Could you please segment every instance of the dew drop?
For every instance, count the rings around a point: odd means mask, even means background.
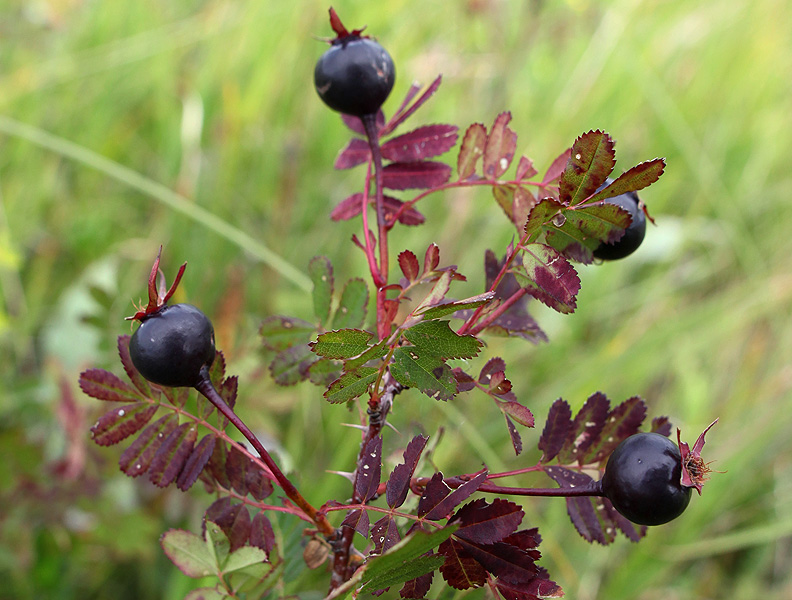
[[[575,156],[576,160],[580,160],[582,157],[580,153],[577,153]]]
[[[501,169],[506,170],[508,167],[508,161],[506,157],[500,159],[500,165]]]
[[[566,220],[566,218],[564,214],[558,213],[553,217],[552,221],[555,226],[560,228],[561,227],[565,224]]]
[[[125,411],[123,409],[119,409],[118,411],[118,415],[119,417],[123,417],[125,415]]]

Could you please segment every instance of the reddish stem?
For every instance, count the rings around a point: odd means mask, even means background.
[[[383,169],[378,130],[376,120],[376,114],[372,113],[361,117],[368,141],[374,166],[375,192],[375,208],[377,217],[378,229],[379,261],[379,278],[374,280],[378,288],[386,284],[388,275],[388,255],[387,232],[384,213],[383,186]]]
[[[303,511],[317,526],[322,533],[327,536],[335,536],[335,529],[327,520],[325,516],[321,514],[305,499],[291,482],[283,473],[255,435],[233,411],[220,395],[210,380],[208,369],[205,365],[200,372],[200,382],[195,386],[198,391],[207,398],[228,421],[242,433],[259,455],[289,499]]]
[[[529,488],[507,487],[490,484],[484,484],[479,487],[477,491],[481,492],[508,495],[553,497],[603,496],[600,481],[593,481],[589,484],[580,486],[573,488]]]

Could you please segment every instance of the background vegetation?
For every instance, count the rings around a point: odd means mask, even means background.
[[[340,279],[364,272],[364,257],[348,243],[357,223],[329,224],[329,210],[359,185],[360,172],[333,172],[331,162],[349,135],[337,116],[326,110],[312,90],[312,68],[324,46],[313,37],[329,35],[326,3],[207,0],[154,1],[0,0],[0,498],[0,598],[180,598],[193,584],[164,559],[156,539],[167,527],[196,527],[209,499],[199,489],[185,495],[126,478],[117,469],[118,450],[93,447],[87,431],[102,407],[78,392],[79,370],[95,365],[120,371],[114,348],[116,335],[130,331],[122,319],[144,293],[145,276],[160,243],[167,274],[189,261],[179,298],[197,304],[215,320],[219,343],[242,382],[240,410],[258,430],[282,444],[280,454],[314,503],[349,494],[347,481],[326,471],[351,468],[358,438],[338,423],[357,419],[339,406],[326,406],[312,386],[276,390],[263,370],[256,330],[261,318],[281,312],[308,317],[311,304],[301,272],[317,252],[332,257]],[[527,518],[543,532],[543,562],[572,599],[789,598],[792,594],[792,390],[791,147],[792,5],[784,0],[616,0],[610,1],[390,0],[386,3],[338,0],[333,5],[349,26],[366,25],[394,55],[398,74],[391,112],[413,79],[426,83],[442,71],[442,90],[417,118],[423,122],[490,123],[498,112],[510,108],[522,151],[543,168],[581,132],[600,127],[616,137],[619,169],[658,155],[668,158],[667,174],[643,196],[659,223],[635,257],[622,263],[584,268],[578,312],[564,317],[533,308],[552,341],[543,345],[493,340],[489,350],[506,357],[516,393],[534,410],[540,428],[551,401],[563,396],[576,409],[597,389],[616,402],[640,393],[656,415],[667,413],[691,440],[716,415],[722,420],[709,436],[707,454],[726,475],[716,475],[683,516],[635,546],[622,539],[609,547],[590,546],[577,536],[558,499],[526,503]],[[442,405],[410,392],[398,398],[391,451],[422,427],[431,434],[442,421],[447,431],[434,448],[433,462],[446,473],[477,470],[482,460],[496,470],[531,464],[538,432],[526,432],[526,455],[515,459],[500,415],[475,394]],[[430,225],[394,234],[393,243],[420,253],[430,240],[469,277],[469,295],[482,290],[482,250],[502,250],[512,237],[508,223],[486,191],[432,197],[423,204]],[[322,597],[324,576],[301,566],[298,523],[283,519],[279,532],[294,554],[284,593],[316,588],[302,597]],[[271,250],[295,268],[273,263]]]

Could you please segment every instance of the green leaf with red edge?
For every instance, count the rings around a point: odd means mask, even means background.
[[[597,441],[605,424],[610,408],[610,402],[605,395],[600,392],[596,392],[589,397],[576,415],[563,446],[558,456],[560,462],[565,464],[579,461],[584,458],[589,447]]]
[[[553,198],[544,198],[531,208],[524,228],[524,232],[528,237],[529,242],[536,241],[543,231],[543,227],[554,218],[565,211],[565,206]]]
[[[322,324],[328,321],[330,314],[330,309],[334,288],[334,281],[332,264],[325,256],[318,256],[311,259],[308,266],[308,273],[313,283],[313,287],[312,296],[315,316]]]
[[[580,279],[572,264],[555,249],[544,244],[535,243],[524,246],[523,259],[523,265],[530,283],[526,287],[529,294],[555,310],[565,314],[574,312],[576,308],[576,297],[580,287]]]
[[[339,304],[333,316],[333,329],[349,329],[360,328],[363,324],[366,318],[369,295],[367,286],[365,280],[358,278],[353,278],[348,281],[343,290]]]
[[[163,442],[155,454],[148,470],[150,481],[159,487],[165,487],[176,480],[185,465],[193,450],[197,434],[197,426],[191,422],[187,422],[174,429]]]
[[[379,359],[385,356],[389,350],[387,343],[387,339],[384,339],[370,347],[359,355],[345,361],[343,367],[344,371],[353,371],[361,367],[370,361]]]
[[[487,292],[462,300],[445,302],[445,303],[431,307],[419,313],[415,311],[426,319],[436,319],[444,316],[451,315],[461,310],[468,310],[477,308],[485,304],[494,298],[495,292]]]
[[[637,191],[645,188],[658,180],[663,173],[665,168],[665,160],[662,158],[657,158],[642,162],[626,171],[619,176],[608,186],[590,198],[589,202],[593,203],[599,201],[633,191]]]
[[[487,144],[487,136],[486,127],[480,123],[474,123],[468,127],[464,135],[457,161],[457,168],[459,180],[466,180],[475,174],[478,161],[483,156],[485,148]]]
[[[317,340],[309,344],[312,351],[322,357],[334,359],[348,359],[359,355],[366,351],[369,347],[369,342],[374,335],[370,332],[357,329],[341,329],[324,333],[318,336]]]
[[[405,331],[403,335],[405,339],[415,346],[421,352],[425,353],[429,352],[442,359],[463,358],[472,358],[478,354],[482,346],[482,341],[471,335],[459,335],[450,328],[449,320],[426,320],[418,323]]]
[[[507,216],[518,229],[523,228],[526,223],[531,210],[537,201],[535,196],[528,190],[521,186],[513,184],[500,184],[492,188],[493,195]]]
[[[572,427],[572,413],[568,403],[559,397],[553,404],[550,409],[546,423],[538,443],[538,449],[544,452],[539,462],[547,463],[557,456],[563,446],[566,439]]]
[[[205,512],[204,519],[207,529],[210,523],[218,527],[222,532],[222,537],[218,532],[211,535],[216,540],[223,546],[227,545],[228,550],[220,553],[223,554],[232,551],[245,545],[249,538],[251,530],[251,519],[246,505],[238,502],[231,498],[227,497],[216,500]]]
[[[341,365],[338,361],[329,359],[322,358],[311,364],[308,369],[308,379],[315,385],[322,387],[326,387],[341,375]]]
[[[615,204],[604,203],[562,210],[558,217],[546,223],[543,227],[546,243],[560,251],[569,258],[585,264],[592,262],[593,252],[602,242],[613,243],[620,239],[631,222],[630,213]]]
[[[346,372],[333,382],[323,394],[327,401],[334,404],[346,402],[353,399],[361,396],[366,393],[371,385],[376,381],[379,370],[371,367],[361,367],[353,371]]]
[[[156,452],[166,437],[174,430],[178,423],[177,413],[169,412],[158,420],[146,426],[133,442],[122,454],[119,460],[120,470],[131,477],[137,477],[147,471]]]
[[[91,429],[91,436],[94,442],[101,446],[109,446],[119,442],[142,429],[158,410],[159,405],[148,402],[139,402],[134,404],[128,404],[102,415]]]
[[[458,138],[458,126],[443,124],[436,124],[419,127],[412,131],[390,139],[381,145],[382,158],[395,162],[414,162],[441,155],[448,151],[455,145]]]
[[[160,537],[160,543],[166,555],[179,569],[183,573],[189,577],[199,578],[215,574],[217,570],[216,558],[207,546],[205,540],[193,533],[185,530],[169,529]]]
[[[158,399],[159,392],[152,388],[149,383],[137,370],[132,362],[129,350],[129,344],[132,337],[128,335],[122,335],[117,337],[117,346],[119,355],[124,369],[132,384],[140,391],[143,396]]]
[[[597,463],[604,464],[621,441],[638,432],[647,412],[646,405],[640,397],[632,397],[613,408],[608,414],[603,428],[597,439],[579,459],[582,464]]]
[[[195,483],[208,462],[212,455],[216,439],[215,434],[211,433],[205,435],[194,449],[192,450],[176,480],[177,488],[182,491],[186,491]]]
[[[571,151],[570,156],[559,183],[559,198],[562,203],[573,205],[580,203],[593,194],[600,185],[605,182],[615,165],[614,142],[607,133],[597,130],[587,132],[576,139]]]
[[[507,171],[513,159],[516,150],[517,134],[507,126],[511,118],[511,112],[503,112],[497,116],[489,133],[483,156],[483,174],[486,179],[497,179]]]
[[[413,346],[405,346],[397,349],[394,353],[394,362],[391,367],[391,373],[396,380],[404,386],[416,388],[433,399],[446,401],[452,399],[457,391],[455,378],[452,371],[442,358],[433,352]]]
[[[315,325],[303,320],[291,317],[281,316],[272,316],[264,319],[260,328],[260,335],[265,346],[271,350],[277,351],[281,351],[296,345],[307,344],[316,329]]]
[[[140,392],[130,386],[118,377],[112,373],[103,369],[89,369],[81,373],[79,381],[79,385],[83,392],[92,397],[100,400],[114,402],[135,402],[144,399]]]
[[[308,369],[318,358],[312,353],[308,344],[303,344],[291,347],[279,353],[272,361],[269,368],[272,376],[275,382],[280,385],[285,386],[293,385],[308,378]]]

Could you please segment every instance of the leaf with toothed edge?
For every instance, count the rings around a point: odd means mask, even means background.
[[[608,134],[599,130],[595,130],[586,133],[577,138],[572,148],[569,159],[559,182],[559,198],[561,202],[570,205],[577,205],[593,194],[600,185],[605,182],[615,165],[614,143]]]
[[[154,404],[147,402],[138,402],[138,403],[126,405],[102,415],[91,429],[91,435],[94,442],[101,446],[113,445],[132,435],[142,429],[154,415],[159,408],[159,404]]]
[[[371,155],[370,147],[367,141],[359,138],[352,138],[346,147],[340,152],[335,161],[334,166],[335,170],[343,170],[352,168],[368,161]]]
[[[356,496],[364,502],[369,500],[376,495],[381,477],[381,470],[382,436],[377,436],[368,441],[364,451],[361,455],[362,461],[358,464],[355,483]]]
[[[632,397],[612,409],[608,414],[604,426],[597,439],[579,459],[582,464],[598,462],[604,464],[611,453],[621,441],[638,432],[647,412],[645,403],[638,397]]]
[[[397,190],[418,189],[429,189],[440,186],[448,181],[452,171],[451,167],[443,163],[434,161],[422,161],[420,162],[402,162],[389,164],[383,168],[383,184],[385,188]]]
[[[396,466],[388,480],[386,486],[386,499],[387,503],[390,508],[397,508],[405,502],[410,486],[411,480],[416,468],[422,452],[426,445],[428,438],[417,434],[409,443],[403,454],[404,462]]]
[[[364,539],[368,539],[370,526],[368,514],[367,510],[355,509],[348,512],[342,523],[342,527],[347,527],[352,529],[362,536]]]
[[[320,323],[325,323],[329,320],[330,309],[334,288],[334,281],[332,264],[325,256],[316,256],[309,261],[308,269],[308,273],[313,283],[313,289],[312,296],[314,309],[314,313]]]
[[[450,367],[435,353],[413,346],[405,346],[397,349],[393,355],[394,362],[391,366],[391,373],[396,380],[405,387],[415,387],[433,399],[446,401],[452,399],[457,392],[456,381]]]
[[[526,246],[523,255],[523,266],[527,274],[529,281],[527,288],[528,293],[558,312],[566,314],[574,312],[576,308],[576,296],[580,288],[580,279],[572,264],[555,249],[543,244],[534,243]]]
[[[474,358],[480,351],[483,342],[470,335],[459,335],[451,329],[448,321],[442,320],[428,320],[420,322],[406,330],[403,335],[406,340],[425,353],[429,352],[442,359],[463,358]]]
[[[293,346],[301,344],[307,344],[311,336],[316,330],[316,326],[306,321],[296,318],[281,316],[272,316],[266,318],[262,323],[259,331],[264,345],[271,350],[282,351]]]
[[[339,304],[333,317],[333,329],[349,329],[360,328],[365,320],[367,312],[367,308],[369,297],[368,288],[365,281],[359,278],[353,278],[348,281],[343,290]]]
[[[119,460],[120,469],[130,477],[137,477],[147,471],[156,452],[164,440],[178,424],[178,417],[174,412],[169,412],[153,423],[147,425],[134,441],[122,454]]]
[[[371,367],[361,367],[352,371],[346,372],[333,382],[323,394],[327,401],[334,404],[345,402],[358,397],[364,394],[368,391],[370,385],[376,381],[379,369]]]
[[[102,369],[90,369],[81,373],[80,377],[79,384],[84,393],[94,398],[105,401],[118,402],[136,402],[144,399],[140,392],[130,386],[114,374]]]
[[[349,359],[359,355],[366,351],[369,347],[368,343],[374,335],[369,332],[357,329],[341,329],[324,333],[318,336],[317,340],[308,344],[313,352],[325,358],[338,359]]]
[[[183,467],[176,480],[177,488],[183,491],[188,490],[196,481],[211,457],[216,439],[215,435],[210,433],[204,436],[188,457]]]
[[[473,123],[466,131],[464,135],[457,161],[457,167],[458,177],[460,181],[465,180],[471,177],[475,174],[477,163],[484,153],[484,149],[487,143],[487,136],[486,127],[480,123]]]
[[[546,423],[538,443],[538,449],[544,451],[540,461],[543,463],[547,463],[557,456],[563,446],[568,434],[572,427],[572,423],[571,419],[572,415],[571,410],[567,402],[559,398],[553,404],[550,409]]]
[[[193,450],[195,441],[197,437],[197,426],[193,423],[187,422],[174,429],[163,442],[155,454],[148,471],[150,481],[159,487],[165,487],[176,480],[185,465]]]
[[[308,378],[308,368],[319,358],[313,354],[308,344],[301,344],[286,349],[276,355],[270,364],[269,369],[272,377],[277,384],[283,386],[293,385]]]
[[[455,145],[458,137],[458,128],[453,125],[438,124],[419,127],[412,131],[390,139],[381,146],[382,157],[393,162],[412,162],[434,157],[445,153]]]
[[[371,526],[371,538],[374,544],[372,554],[381,554],[389,550],[398,543],[401,539],[395,520],[392,515],[386,515]]]
[[[564,444],[558,456],[559,461],[564,464],[580,461],[584,458],[589,447],[597,441],[604,426],[610,409],[610,402],[604,394],[597,392],[588,398],[575,417]]]
[[[507,126],[511,118],[511,112],[503,112],[497,116],[488,135],[482,158],[483,175],[486,179],[493,180],[504,174],[512,162],[516,148],[517,134]]]

